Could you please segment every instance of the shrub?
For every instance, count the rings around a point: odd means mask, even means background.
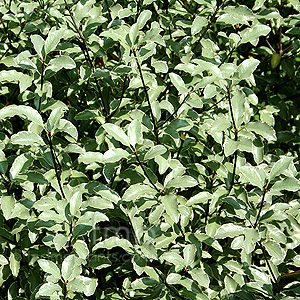
[[[284,299],[296,299],[300,292],[298,277],[300,264],[299,163],[299,39],[300,1],[228,1],[196,0],[192,2],[147,0],[132,1],[0,0],[1,21],[0,68],[1,87],[0,132],[1,211],[0,218],[0,282],[2,299]]]

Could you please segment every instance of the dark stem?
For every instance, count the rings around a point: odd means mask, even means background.
[[[52,159],[56,175],[57,179],[61,194],[63,198],[66,198],[61,184],[60,178],[59,171],[55,155],[54,149],[53,147],[51,134],[50,133],[45,135],[49,143]]]
[[[258,224],[260,217],[264,202],[265,197],[267,190],[268,189],[264,188],[263,191],[262,199],[261,199],[259,211],[255,222],[253,226],[253,228],[256,228]]]
[[[42,64],[41,79],[41,94],[39,98],[38,107],[38,112],[40,112],[42,99],[43,95],[42,89],[43,91],[44,77],[45,61],[45,59],[42,59]]]
[[[141,167],[145,175],[153,187],[155,188],[158,193],[162,194],[164,192],[160,190],[159,190],[153,182],[147,173],[142,162],[140,160],[138,156],[136,151],[133,151],[133,153],[134,153],[138,163]]]
[[[139,63],[135,49],[133,47],[132,51],[134,55],[137,65],[141,79],[144,90],[146,97],[147,102],[150,109],[150,113],[152,120],[154,128],[154,132],[156,140],[158,144],[160,143],[159,141],[158,130],[155,119],[154,115],[152,110],[150,101],[147,89],[142,72],[141,67]]]
[[[225,0],[220,4],[218,4],[216,9],[214,13],[211,17],[209,22],[207,26],[202,34],[192,49],[193,53],[194,52],[196,48],[200,43],[203,38],[211,26],[216,17],[216,16],[220,9],[224,4],[226,0]]]
[[[224,59],[222,61],[219,66],[219,67],[223,65],[226,61],[230,59],[233,53],[233,52],[236,48],[236,46],[234,46]]]
[[[107,120],[111,119],[115,114],[118,110],[120,106],[124,96],[124,94],[126,90],[126,83],[128,78],[128,74],[126,74],[123,84],[122,92],[120,98],[118,105],[114,111],[109,115],[107,116]]]
[[[266,251],[264,247],[260,241],[258,241],[258,244],[263,253],[263,255],[269,270],[272,276],[273,280],[276,285],[278,289],[279,292],[281,289],[275,275],[272,270],[270,265],[269,262]]]
[[[185,97],[184,99],[174,111],[165,121],[158,126],[158,128],[164,124],[166,124],[170,119],[174,117],[174,116],[185,102],[186,102],[187,99],[190,94],[189,92]]]
[[[106,4],[109,17],[109,21],[113,20],[112,19],[112,18],[109,6],[108,1],[109,0],[105,0],[105,2]]]
[[[76,23],[71,10],[66,0],[64,0],[65,4],[71,18],[76,31],[78,33],[80,40],[80,44],[82,47],[82,51],[86,59],[90,65],[93,71],[95,71],[92,61],[89,54],[85,39],[83,35],[81,33]],[[103,108],[103,112],[106,117],[109,114],[105,104],[104,100],[100,87],[98,79],[96,77],[94,78],[97,88],[100,98],[101,104]]]

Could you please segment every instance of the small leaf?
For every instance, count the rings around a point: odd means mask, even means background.
[[[11,141],[13,144],[26,145],[30,145],[34,144],[45,145],[45,144],[42,138],[38,135],[36,133],[24,131],[21,131],[16,134],[15,134],[11,137]]]
[[[269,175],[269,179],[270,181],[274,179],[276,177],[284,172],[289,166],[293,160],[293,158],[289,157],[282,157],[280,160],[276,161],[276,162],[273,166],[271,170]]]
[[[248,79],[253,73],[259,64],[260,62],[259,60],[255,59],[251,58],[253,59],[247,59],[242,62],[238,67],[237,70],[239,74],[239,78],[242,79]]]
[[[175,223],[178,223],[179,221],[179,214],[178,207],[177,196],[173,194],[169,194],[171,195],[166,195],[161,197],[162,202],[165,208],[167,213]]]
[[[136,23],[132,25],[129,31],[129,34],[130,40],[132,44],[131,46],[134,46],[136,42],[137,37],[139,32],[139,25],[140,24]]]
[[[116,149],[111,149],[105,152],[103,158],[105,163],[113,163],[118,161],[129,156],[129,153],[127,151],[120,148],[114,148]]]
[[[247,166],[243,166],[239,168],[240,171],[251,184],[258,187],[262,189],[265,184],[266,175],[264,170],[258,168],[258,167]]]
[[[194,280],[201,286],[207,288],[209,287],[210,281],[208,274],[203,271],[202,269],[198,268],[194,268],[193,270],[189,271],[189,272]]]
[[[107,124],[102,125],[106,132],[113,137],[118,141],[127,146],[131,146],[130,145],[128,137],[123,130],[123,129],[116,125],[111,123]]]
[[[182,175],[184,176],[176,177],[167,182],[166,187],[167,188],[173,187],[176,188],[187,188],[192,187],[198,185],[198,183],[196,179],[188,175]]]
[[[282,180],[275,182],[276,183],[272,186],[271,191],[273,190],[277,190],[281,191],[282,190],[293,191],[295,192],[299,190],[300,188],[300,181],[295,178],[289,177],[287,177]]]
[[[145,25],[150,18],[151,18],[152,12],[148,10],[142,10],[142,11],[139,16],[137,20],[137,23],[139,27],[139,30],[141,30]]]
[[[31,35],[30,38],[35,50],[41,59],[45,58],[46,54],[45,53],[45,43],[44,39],[40,36],[35,34],[36,35]]]
[[[71,69],[76,68],[76,64],[74,60],[70,57],[65,55],[63,55],[50,60],[49,65],[46,70],[49,69],[50,69],[54,72],[56,72],[64,68],[65,69]]]
[[[45,42],[45,53],[46,55],[55,49],[58,44],[64,33],[64,29],[55,30],[57,29],[54,27],[52,27],[48,34],[48,36]]]
[[[85,242],[81,240],[77,240],[73,246],[73,247],[75,251],[78,255],[80,258],[85,259],[86,259],[89,254],[89,250]]]
[[[132,146],[135,147],[136,144],[141,144],[142,142],[143,134],[142,136],[142,131],[141,122],[138,120],[136,119],[132,121],[128,127],[128,131],[127,132],[129,141]]]
[[[160,155],[164,154],[167,150],[165,146],[161,145],[155,145],[154,147],[149,149],[149,150],[145,155],[144,160],[149,160],[155,158]]]
[[[170,73],[169,76],[173,85],[174,85],[180,94],[184,94],[184,93],[188,92],[188,90],[185,86],[185,84],[181,77],[178,75],[174,73]]]
[[[269,141],[276,141],[276,134],[274,129],[267,124],[260,121],[255,121],[257,122],[249,122],[245,127],[247,130],[255,132],[257,134],[258,134]]]
[[[72,196],[70,199],[70,211],[72,215],[76,215],[78,213],[80,206],[81,208],[82,200],[82,192],[80,191],[76,191]]]
[[[219,239],[223,239],[228,237],[233,238],[242,234],[243,234],[244,227],[240,226],[241,225],[236,225],[232,223],[228,223],[220,226],[217,230],[215,236],[215,238]]]
[[[56,264],[54,262],[44,259],[39,259],[38,262],[39,266],[43,269],[43,271],[50,274],[56,279],[60,279],[61,277],[60,271]]]
[[[193,36],[197,34],[201,31],[202,28],[206,26],[208,22],[206,18],[205,17],[197,16],[196,17],[193,22],[192,24],[191,31],[191,35]]]

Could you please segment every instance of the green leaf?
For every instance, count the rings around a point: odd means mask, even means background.
[[[208,22],[206,18],[201,16],[196,16],[196,18],[194,20],[192,24],[191,31],[191,35],[193,36],[199,33],[203,27],[207,26]]]
[[[187,201],[186,205],[189,206],[195,205],[201,203],[208,203],[206,202],[212,198],[212,197],[211,193],[203,191],[193,196]]]
[[[263,242],[263,245],[272,258],[273,258],[279,263],[283,262],[284,258],[284,252],[280,245],[272,241],[266,241],[268,242]]]
[[[80,191],[76,191],[72,196],[70,199],[70,211],[73,216],[77,214],[79,211],[80,206],[81,208],[82,200],[82,192]]]
[[[17,277],[19,273],[20,267],[21,256],[20,258],[17,252],[11,252],[10,255],[9,260],[9,264],[11,272],[14,277]]]
[[[30,154],[26,153],[27,154],[22,154],[15,159],[12,165],[9,173],[12,180],[16,178],[19,174],[23,172],[32,164],[33,160],[32,156]]]
[[[300,188],[300,181],[295,178],[289,177],[287,177],[282,180],[275,182],[271,189],[271,191],[280,190],[278,191],[284,190],[297,192]]]
[[[80,266],[80,265],[78,262],[78,258],[76,259],[75,255],[68,255],[64,260],[62,263],[61,273],[63,278],[65,281],[69,281],[73,279],[81,273]]]
[[[220,226],[217,230],[215,236],[215,238],[220,239],[228,238],[228,237],[232,238],[240,235],[243,234],[244,227],[232,223],[228,223]]]
[[[155,145],[154,147],[149,149],[148,151],[145,155],[144,160],[149,160],[155,158],[160,155],[164,154],[167,150],[165,146],[161,145]]]
[[[4,255],[0,255],[0,266],[7,265],[9,263],[5,256]]]
[[[234,293],[236,292],[238,288],[238,284],[237,283],[231,276],[227,275],[226,276],[224,281],[225,283],[225,287],[228,292],[228,293],[232,294],[230,293]]]
[[[24,131],[21,131],[16,134],[15,134],[11,137],[11,141],[13,144],[26,145],[38,144],[39,145],[45,145],[45,144],[42,138],[38,135],[36,133]]]
[[[38,125],[43,126],[43,120],[41,116],[38,112],[38,111],[28,106],[22,105],[10,105],[5,107],[0,110],[0,119],[3,119],[13,117],[16,115],[21,116],[19,117],[25,118],[37,124]]]
[[[143,134],[142,136],[142,131],[141,122],[138,120],[136,119],[132,121],[128,127],[128,131],[127,132],[129,141],[132,146],[135,147],[136,144],[141,144],[142,142]]]
[[[41,59],[45,58],[46,55],[45,50],[45,42],[43,38],[41,36],[37,35],[31,35],[30,38],[35,50]]]
[[[248,79],[253,73],[256,69],[260,62],[259,60],[252,58],[251,59],[247,59],[245,60],[238,66],[237,70],[240,79]]]
[[[56,48],[58,44],[64,33],[64,29],[55,30],[57,29],[54,27],[52,27],[48,34],[48,36],[45,42],[45,52],[46,56],[48,54]]]
[[[116,125],[111,123],[107,124],[102,125],[106,132],[124,145],[128,146],[129,147],[130,145],[128,137],[123,130],[123,129]]]
[[[134,46],[136,42],[137,37],[139,32],[139,25],[140,24],[137,23],[133,24],[130,28],[129,33],[129,37],[132,44],[130,45],[133,46]]]
[[[66,108],[62,107],[57,107],[52,110],[49,117],[47,121],[47,128],[48,132],[49,130],[53,131],[58,127],[60,120],[63,116],[66,110]],[[54,134],[52,131],[52,135]]]
[[[133,247],[131,243],[127,240],[125,239],[121,239],[115,236],[113,236],[103,241],[98,243],[94,246],[92,250],[93,252],[99,249],[111,249],[115,247],[120,247],[124,249],[126,251],[130,253],[134,251],[130,250],[134,248]]]
[[[3,174],[5,174],[8,168],[8,165],[7,160],[5,156],[5,154],[1,149],[0,151],[0,172]]]
[[[78,162],[81,163],[81,162],[86,164],[99,163],[104,163],[104,157],[102,153],[98,152],[93,152],[89,151],[89,152],[84,153],[79,156],[78,158]]]
[[[50,60],[48,67],[47,66],[46,70],[49,69],[53,71],[53,72],[57,72],[62,69],[71,69],[76,68],[76,64],[74,60],[70,57],[65,55],[61,55],[63,56],[60,56]]]
[[[187,90],[189,89],[187,89],[183,80],[180,76],[174,73],[169,73],[169,76],[172,83],[176,88],[178,90],[179,94],[183,94],[189,91]]]
[[[167,188],[173,187],[176,188],[187,188],[192,187],[198,185],[198,181],[192,177],[188,175],[182,175],[184,176],[176,177],[167,182],[166,187]]]
[[[43,296],[52,296],[52,298],[55,295],[59,296],[57,294],[62,292],[62,288],[59,285],[59,284],[48,282],[50,283],[45,283],[40,287],[38,291],[38,295]]]
[[[53,240],[55,248],[58,252],[65,246],[69,239],[68,237],[62,234],[59,234],[55,235],[55,236]]]
[[[265,184],[266,175],[264,170],[257,168],[259,167],[254,167],[250,166],[246,165],[248,166],[243,166],[239,168],[240,173],[246,178],[246,182],[248,181],[253,185],[258,187],[262,189]]]
[[[166,281],[169,284],[177,284],[180,280],[183,277],[179,274],[175,273],[171,273],[167,276]]]
[[[270,181],[274,179],[276,177],[281,174],[287,169],[289,168],[289,166],[293,160],[293,158],[289,157],[282,157],[280,160],[276,161],[271,170],[269,174],[269,179]]]
[[[150,18],[151,18],[152,12],[148,10],[142,10],[142,11],[139,16],[137,20],[137,23],[139,27],[139,30],[141,30],[145,25]]]
[[[77,254],[80,258],[85,259],[87,258],[89,254],[89,250],[85,242],[81,240],[77,240],[73,246],[74,249]]]
[[[242,37],[241,43],[245,43],[250,42],[253,46],[257,46],[258,42],[260,36],[264,36],[268,35],[271,30],[269,26],[260,24],[257,24],[252,27],[253,28],[248,28],[244,30],[240,33]]]
[[[175,270],[178,272],[184,268],[185,267],[185,263],[183,258],[177,253],[173,252],[164,252],[160,257],[160,261],[165,260],[170,263],[170,264],[175,265]]]
[[[202,269],[198,268],[194,268],[193,270],[189,271],[189,273],[193,279],[194,280],[201,286],[207,288],[209,288],[210,280],[208,274],[203,271]]]
[[[157,191],[153,188],[147,185],[139,184],[135,184],[131,186],[125,191],[125,192],[122,198],[123,201],[133,201],[138,199],[143,196],[148,195],[153,195],[157,194]]]
[[[39,266],[43,269],[43,271],[52,275],[55,279],[59,279],[61,278],[61,274],[59,269],[55,263],[51,261],[44,259],[39,259],[38,262]]]
[[[167,213],[176,224],[177,222],[178,224],[180,215],[179,214],[178,207],[177,196],[173,194],[169,194],[171,195],[166,195],[161,197],[161,200],[165,208]]]
[[[129,156],[129,153],[127,151],[120,148],[114,148],[116,149],[111,149],[105,152],[103,158],[105,163],[113,163],[118,161]]]
[[[260,121],[256,121],[254,122],[250,122],[245,125],[245,127],[248,131],[252,131],[257,134],[266,139],[269,141],[276,141],[276,134],[274,129],[267,124]]]
[[[3,215],[6,220],[9,220],[11,218],[16,202],[14,197],[10,195],[11,196],[2,196],[1,201],[1,207]]]

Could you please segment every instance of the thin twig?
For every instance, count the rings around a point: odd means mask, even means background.
[[[152,110],[150,101],[147,89],[142,72],[142,70],[139,62],[137,56],[136,52],[134,48],[132,48],[132,51],[134,55],[137,65],[141,79],[144,90],[146,97],[147,102],[150,110],[150,114],[152,119],[152,121],[154,128],[154,133],[156,140],[158,144],[160,143],[159,141],[158,130],[155,119],[154,115]]]
[[[61,194],[63,198],[66,198],[61,184],[59,172],[58,167],[55,156],[54,148],[53,147],[51,133],[47,133],[49,134],[46,134],[46,139],[47,139],[49,143],[50,149],[51,154],[54,167],[57,179]]]
[[[89,63],[93,71],[95,71],[95,69],[89,54],[85,39],[83,35],[81,33],[77,25],[73,16],[73,14],[66,0],[64,0],[65,4],[70,16],[76,31],[78,33],[80,40],[81,49],[86,59]],[[101,103],[103,108],[103,112],[106,117],[109,113],[107,108],[106,107],[103,95],[101,91],[99,82],[97,78],[95,76],[94,78],[96,85],[100,98]]]
[[[109,21],[112,21],[112,18],[109,6],[108,1],[109,0],[105,0],[105,2],[106,4],[109,17]]]
[[[226,0],[225,0],[220,4],[218,4],[216,9],[213,15],[212,15],[208,24],[204,31],[200,37],[197,42],[192,49],[193,53],[194,52],[196,48],[199,44],[209,29],[214,20],[215,20],[216,16],[220,9],[224,4]]]
[[[107,120],[111,119],[115,114],[118,110],[120,106],[123,99],[126,88],[126,83],[128,78],[128,74],[126,74],[125,77],[123,84],[122,92],[120,97],[119,102],[116,108],[111,114],[107,116]]]
[[[185,102],[186,102],[187,99],[190,94],[189,92],[185,97],[184,99],[174,111],[165,121],[158,126],[158,128],[164,124],[166,124],[170,119],[174,117],[174,116]]]
[[[155,189],[158,193],[163,194],[163,191],[158,188],[157,187],[149,176],[143,164],[140,160],[138,156],[136,151],[133,151],[133,153],[134,153],[138,163],[142,169],[145,175],[151,184]]]
[[[228,61],[231,57],[233,53],[233,52],[236,48],[236,46],[234,46],[231,50],[222,61],[218,67],[221,67],[227,60],[228,58]]]
[[[259,212],[258,212],[256,220],[253,226],[253,228],[256,228],[258,224],[260,217],[262,209],[264,205],[264,201],[267,190],[265,187],[263,190],[263,193],[262,198],[260,203]]]
[[[41,94],[39,98],[38,107],[38,112],[40,112],[42,99],[43,95],[43,91],[44,77],[45,63],[45,59],[42,59],[42,63],[41,78]]]

